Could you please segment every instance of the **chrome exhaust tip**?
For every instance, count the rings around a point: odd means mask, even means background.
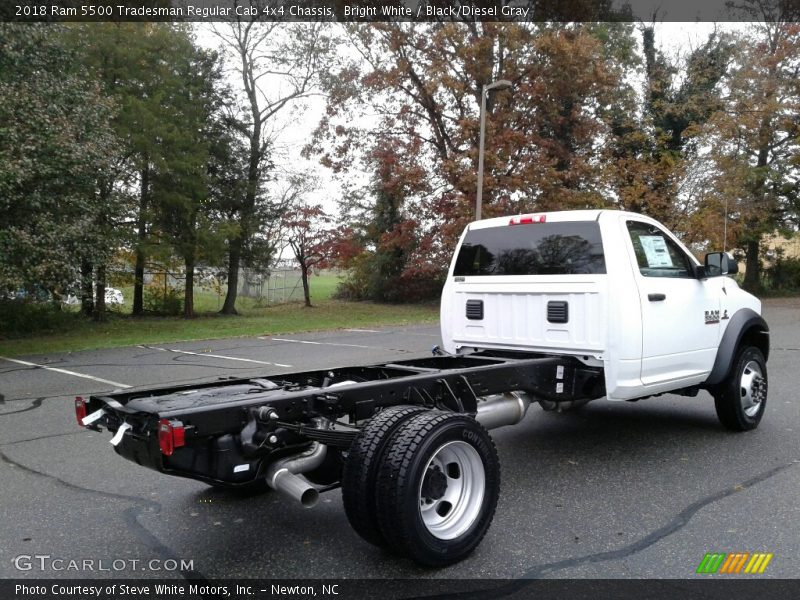
[[[315,441],[311,448],[307,451],[298,455],[278,460],[267,468],[266,475],[267,484],[272,488],[300,502],[303,507],[310,508],[317,504],[319,497],[319,492],[313,485],[297,475],[317,469],[325,460],[327,453],[327,446]]]

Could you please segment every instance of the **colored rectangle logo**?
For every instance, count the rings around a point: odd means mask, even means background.
[[[773,553],[761,553],[736,552],[732,553],[706,553],[696,570],[697,574],[763,574],[773,557]]]

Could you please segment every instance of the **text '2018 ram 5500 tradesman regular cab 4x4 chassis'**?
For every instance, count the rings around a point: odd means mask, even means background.
[[[531,401],[547,409],[570,409],[594,399],[632,400],[669,392],[693,397],[703,388],[713,395],[719,420],[730,430],[753,430],[763,416],[767,395],[768,327],[760,315],[760,302],[725,276],[737,270],[727,253],[708,254],[702,266],[676,237],[652,219],[632,213],[605,210],[544,213],[483,220],[469,224],[459,241],[441,297],[442,350],[430,358],[149,389],[129,390],[75,399],[80,424],[113,432],[112,444],[122,457],[167,474],[196,479],[220,487],[270,486],[311,507],[321,492],[341,487],[345,512],[356,533],[377,546],[387,546],[423,564],[437,566],[459,561],[478,545],[491,523],[499,495],[500,472],[496,450],[487,430],[521,422]]]

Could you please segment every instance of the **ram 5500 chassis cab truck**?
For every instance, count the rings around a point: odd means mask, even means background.
[[[676,237],[653,219],[627,212],[602,210],[541,213],[489,219],[470,223],[459,240],[441,297],[442,348],[429,358],[146,389],[134,389],[75,399],[79,424],[115,433],[111,441],[118,455],[162,473],[195,479],[220,488],[274,488],[311,507],[320,493],[341,487],[346,516],[357,533],[373,545],[386,546],[425,565],[440,566],[460,560],[478,545],[491,523],[499,495],[500,471],[496,449],[487,429],[520,423],[532,401],[546,410],[569,410],[596,399],[635,400],[666,393],[696,396],[701,389],[711,393],[721,425],[735,431],[753,430],[762,418],[767,398],[768,327],[760,315],[760,302],[726,276],[736,272],[736,263],[726,253],[711,253],[701,265]]]

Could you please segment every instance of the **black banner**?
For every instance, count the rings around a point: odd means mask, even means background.
[[[222,580],[200,581],[174,580],[98,580],[86,579],[38,580],[0,580],[0,598],[7,600],[179,600],[185,599],[274,600],[279,598],[341,600],[376,598],[383,600],[430,599],[453,600],[493,599],[497,598],[551,600],[609,599],[622,600],[701,600],[796,600],[800,595],[800,580],[758,580],[733,577],[726,579],[661,580],[514,580],[442,579],[386,580],[382,579],[302,580]]]
[[[607,21],[649,22],[654,21],[751,21],[754,17],[726,0],[705,0],[701,2],[678,0],[662,3],[644,0],[322,0],[4,0],[0,9],[0,21],[58,22],[89,21],[167,21],[212,22],[244,20],[281,21],[377,22],[382,21],[433,22],[469,22],[473,21],[520,22],[584,22]],[[783,20],[798,20],[800,13],[800,0],[775,0]]]

